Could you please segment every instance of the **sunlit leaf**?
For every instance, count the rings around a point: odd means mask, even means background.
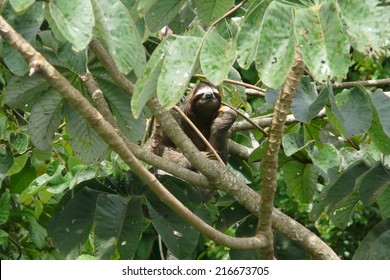
[[[197,37],[182,36],[178,36],[171,46],[167,55],[163,63],[161,73],[158,80],[157,91],[159,101],[165,108],[172,108],[180,99],[185,91],[188,84],[196,68],[202,39]]]
[[[236,52],[234,44],[232,40],[228,41],[221,37],[218,33],[216,29],[213,29],[207,34],[200,53],[200,59],[201,67],[202,71],[205,75],[213,84],[218,85],[226,78],[236,58]]]
[[[185,0],[160,0],[152,2],[156,4],[154,4],[145,15],[145,20],[147,25],[151,32],[157,32],[162,28],[170,23],[170,21],[174,19],[176,15],[180,10],[186,2]]]
[[[303,58],[305,63],[312,73],[317,81],[326,82],[329,77],[336,77],[340,79],[345,77],[351,62],[349,53],[350,47],[348,39],[343,30],[343,25],[339,17],[336,5],[333,1],[326,1],[319,5],[312,6],[310,9],[296,9],[296,33],[301,47]]]
[[[197,7],[197,12],[202,22],[208,26],[214,22],[216,20],[225,14],[234,4],[234,0],[195,0],[194,2],[196,9]]]

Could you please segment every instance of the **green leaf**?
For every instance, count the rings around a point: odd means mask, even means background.
[[[106,99],[109,104],[111,110],[120,129],[128,139],[134,142],[139,142],[143,138],[145,130],[146,123],[144,118],[142,114],[137,120],[134,118],[129,105],[130,105],[131,99],[124,91],[115,84],[106,80],[101,79],[96,76],[96,79],[99,83],[100,89],[105,93],[104,95]]]
[[[63,202],[56,208],[56,212],[50,222],[48,229],[49,236],[51,237],[54,245],[61,253],[64,257],[71,258],[72,254],[78,255],[79,246],[85,243],[89,234],[94,221],[94,216],[96,205],[97,197],[100,192],[94,190],[87,187],[85,187],[78,192],[69,200],[72,194],[68,193]]]
[[[21,194],[31,183],[37,176],[36,172],[34,168],[31,164],[29,160],[24,166],[22,170],[18,173],[14,174],[10,177],[10,189],[11,193],[16,194]],[[19,157],[15,159],[15,163],[14,165],[15,167],[17,161],[20,157]],[[13,171],[11,168],[10,172]]]
[[[388,39],[390,36],[390,23],[388,19],[390,18],[390,9],[385,6],[378,6],[379,1],[373,1],[350,0],[346,1],[338,1],[338,4],[341,10],[341,15],[342,19],[345,23],[347,33],[349,36],[352,46],[359,51],[365,53],[373,51],[381,51],[381,49],[388,44]]]
[[[6,243],[7,241],[8,243],[8,238],[9,234],[3,230],[1,228],[0,230],[0,245],[2,245]]]
[[[316,205],[313,211],[313,215],[314,219],[317,219],[324,209],[327,209],[327,213],[332,213],[335,209],[339,208],[341,204],[348,200],[353,193],[356,189],[356,180],[365,172],[370,168],[364,161],[360,160],[351,165],[335,179],[333,183],[326,189],[322,192],[320,201],[318,205]]]
[[[390,252],[389,248],[390,240],[390,219],[386,219],[381,221],[376,225],[374,227],[364,238],[360,245],[357,249],[353,257],[354,260],[366,260],[371,259],[382,260],[386,260],[390,259]]]
[[[158,99],[163,106],[169,109],[173,107],[181,98],[194,72],[196,67],[202,39],[197,37],[183,36],[178,36],[172,45],[163,63],[161,73],[158,80],[157,91]]]
[[[171,22],[187,1],[183,0],[161,0],[152,2],[156,2],[148,11],[145,16],[145,20],[148,27],[151,32],[156,32]]]
[[[292,8],[273,0],[265,12],[260,36],[256,58],[256,68],[263,83],[272,88],[280,88],[285,81],[291,68],[294,56],[295,46],[293,23],[293,17]],[[275,34],[277,34],[277,39],[275,38]]]
[[[157,91],[157,84],[161,71],[164,59],[169,51],[171,46],[174,41],[174,37],[171,36],[167,38],[161,43],[158,46],[154,51],[147,63],[143,74],[140,79],[137,80],[132,98],[131,99],[131,109],[135,118],[138,118],[141,113],[143,108],[152,95]]]
[[[121,72],[128,74],[133,68],[137,76],[141,75],[144,69],[146,61],[145,54],[141,39],[138,33],[135,25],[128,12],[126,7],[120,1],[114,0],[93,0],[92,2],[95,15],[96,23],[94,32],[97,37],[102,39],[102,40],[107,47],[110,54]]]
[[[383,192],[385,190],[390,186],[390,170],[380,162],[379,162],[368,171],[362,175],[359,186],[359,190],[360,198],[363,203],[367,205],[374,203],[377,199]]]
[[[228,11],[232,8],[234,4],[234,0],[195,0],[194,3],[197,10],[197,13],[202,22],[207,26],[211,25],[213,22],[221,17]]]
[[[96,204],[95,219],[95,256],[99,259],[110,259],[114,254],[117,249],[121,259],[132,259],[138,246],[142,231],[142,208],[141,197],[135,196],[124,198],[117,195],[103,194],[99,194]]]
[[[303,58],[307,66],[310,70],[317,81],[326,82],[329,77],[335,77],[341,79],[346,76],[351,61],[349,53],[350,47],[347,37],[343,30],[343,25],[338,15],[336,4],[332,1],[326,1],[319,5],[315,5],[309,9],[300,9],[296,10],[296,34],[301,47]]]
[[[88,163],[98,162],[107,156],[108,146],[100,137],[91,127],[84,117],[82,117],[78,111],[77,111],[67,103],[65,103],[65,115],[67,122],[67,130],[68,134],[71,138],[70,142],[73,149],[75,153],[81,161]]]
[[[262,22],[265,11],[272,0],[253,1],[250,6],[246,15],[239,34],[237,40],[237,48],[238,58],[237,60],[241,68],[248,70],[251,64],[254,60],[257,53],[262,27]]]
[[[306,76],[302,78],[299,86],[294,96],[292,104],[292,112],[297,120],[305,123],[309,122],[323,109],[326,104],[328,100],[328,90],[322,90],[320,94],[317,93],[315,86],[311,83],[310,78]]]
[[[311,140],[306,143],[304,143],[304,138],[302,135],[294,133],[289,133],[291,134],[286,134],[282,139],[282,145],[284,149],[285,155],[290,156],[299,151],[304,149],[306,147],[311,143],[315,141]]]
[[[72,49],[72,45],[68,42],[64,42],[66,43],[59,43],[58,46],[56,54],[58,59],[65,64],[68,68],[68,69],[74,73],[76,73],[81,76],[85,74],[87,70],[87,52],[85,51],[76,52]]]
[[[34,216],[30,214],[26,214],[25,216],[29,222],[29,226],[28,229],[32,240],[35,246],[39,249],[43,249],[46,244],[47,232],[46,228],[45,228],[41,225],[40,225]]]
[[[72,168],[71,173],[72,171],[73,176],[69,185],[69,189],[71,189],[82,182],[87,181],[96,177],[96,175],[99,169],[97,166],[91,165],[86,166],[82,165],[78,165],[78,166]]]
[[[35,1],[36,0],[10,0],[10,4],[11,4],[13,9],[18,13],[22,13],[28,9]]]
[[[221,37],[216,29],[212,28],[207,34],[204,41],[200,54],[200,62],[202,71],[209,81],[216,85],[219,85],[225,79],[229,72],[236,58],[236,50],[233,41],[231,40],[228,41]]]
[[[317,170],[324,179],[328,183],[334,180],[340,169],[341,163],[341,156],[336,148],[331,144],[325,144],[320,150],[315,146],[307,149],[309,155],[312,160],[313,164]]]
[[[1,188],[2,181],[7,177],[8,173],[13,165],[14,163],[14,158],[13,153],[11,148],[7,145],[5,148],[5,153],[4,155],[0,149],[0,186]]]
[[[4,191],[0,198],[0,225],[4,225],[7,221],[10,213],[11,204],[10,203],[10,194],[7,190],[5,191]]]
[[[38,177],[33,180],[30,184],[21,194],[18,200],[22,203],[31,198],[31,197],[39,192],[44,190],[48,188],[48,183],[52,182],[50,181],[56,182],[54,181],[59,179],[57,178],[62,178],[62,174],[61,176],[62,170],[66,167],[62,165],[61,165],[56,161],[51,163],[50,163],[46,172],[47,172]]]
[[[55,131],[57,130],[63,119],[63,102],[62,104],[63,97],[54,90],[48,90],[37,102],[33,107],[31,113],[29,127],[32,143],[39,149],[43,150],[47,150],[51,148],[53,136]]]
[[[49,86],[43,77],[38,75],[35,75],[31,77],[22,77],[14,75],[10,79],[7,85],[5,92],[4,99],[6,104],[16,109],[20,109],[24,111],[30,111],[32,107],[45,93]]]
[[[43,2],[40,1],[35,3],[28,9],[26,13],[20,16],[12,13],[8,16],[8,22],[24,39],[30,43],[34,40],[36,36],[43,21]],[[18,51],[17,51],[7,43],[3,47],[3,56],[5,64],[6,64],[11,72],[17,75],[22,76],[28,71],[29,66],[25,60]]]
[[[15,158],[14,159],[14,163],[11,169],[9,170],[8,175],[9,176],[11,176],[18,173],[25,167],[26,163],[29,158],[30,155],[27,153],[24,154],[19,156]]]
[[[378,199],[377,201],[378,207],[379,205],[380,214],[385,218],[390,218],[390,188],[386,188]]]
[[[219,217],[217,223],[216,221],[216,226],[218,230],[223,231],[227,230],[227,229],[240,221],[241,221],[246,217],[250,215],[250,212],[245,208],[237,202],[233,202],[232,204],[227,206],[222,209],[221,209]]]
[[[10,143],[15,150],[20,154],[24,154],[27,150],[29,142],[29,139],[27,135],[23,133],[19,133],[15,134],[16,133],[11,133],[10,138]]]
[[[164,243],[167,247],[177,258],[182,259],[190,257],[198,243],[199,236],[199,232],[181,218],[155,195],[150,192],[147,196],[148,202],[147,204],[149,213],[154,227],[161,236]],[[191,209],[191,204],[186,197],[184,191],[186,189],[181,189],[175,184],[164,185],[185,205]]]
[[[370,92],[369,93],[369,94],[377,112],[382,126],[385,133],[390,137],[390,98],[388,95],[384,94],[382,89],[377,89],[374,93]]]
[[[86,48],[92,38],[92,31],[95,21],[92,6],[90,1],[76,0],[68,1],[54,0],[49,2],[48,6],[50,14],[62,36],[72,43],[73,49],[77,52]]]
[[[283,165],[283,172],[285,179],[286,184],[290,193],[295,197],[305,202],[309,202],[312,201],[314,193],[316,189],[317,184],[318,174],[312,164],[303,164],[297,161],[289,161]]]
[[[367,97],[364,89],[359,87],[354,88],[349,90],[344,90],[336,96],[334,101],[333,92],[330,92],[330,98],[332,106],[332,111],[337,118],[342,127],[341,132],[344,133],[346,138],[351,138],[351,137],[365,133],[370,128],[372,120],[372,112],[370,103]],[[330,121],[334,121],[336,120],[331,118]]]
[[[328,214],[331,220],[335,225],[341,229],[345,229],[349,224],[352,220],[352,216],[355,211],[355,207],[357,203],[358,205],[359,199],[359,197],[357,193],[353,193],[352,195],[348,197],[348,199],[337,206],[338,207],[333,210],[334,211],[328,212]]]

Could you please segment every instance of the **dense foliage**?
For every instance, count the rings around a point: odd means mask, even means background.
[[[390,56],[390,10],[388,1],[360,0],[261,0],[245,1],[221,0],[87,0],[11,0],[1,2],[1,16],[37,50],[78,90],[98,108],[97,101],[86,84],[85,74],[91,73],[103,94],[119,130],[131,143],[144,144],[151,112],[146,104],[155,94],[164,108],[170,109],[181,99],[189,83],[205,78],[223,87],[223,100],[268,130],[269,116],[293,63],[295,48],[300,47],[307,70],[295,94],[279,154],[278,186],[275,206],[322,238],[343,259],[390,259]],[[230,249],[207,238],[165,204],[126,164],[99,135],[88,121],[40,74],[29,75],[29,65],[13,46],[1,40],[0,149],[0,259],[159,259],[168,251],[179,259],[258,259],[256,250]],[[217,190],[211,199],[204,203],[199,190],[181,178],[166,174],[157,176],[160,182],[179,200],[199,217],[219,230],[231,236],[254,236],[257,222],[255,215],[225,191]],[[228,166],[238,179],[257,192],[261,191],[261,161],[264,156],[266,137],[241,117],[233,127],[232,140],[250,150],[250,157],[231,155]],[[119,69],[135,86],[131,96],[121,87],[95,52],[91,42],[97,39],[102,43]],[[275,231],[276,257],[280,259],[306,259],[311,257],[284,234]],[[144,160],[143,164],[153,172],[150,162]],[[169,25],[169,35],[160,30]]]

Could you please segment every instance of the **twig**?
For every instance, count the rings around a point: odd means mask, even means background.
[[[251,119],[241,112],[232,106],[226,103],[227,102],[222,102],[222,104],[232,109],[238,113],[236,114],[238,114],[242,117],[253,126],[259,130],[265,137],[268,137],[268,133],[262,128]]]
[[[332,87],[335,88],[350,88],[358,85],[365,86],[377,86],[390,85],[390,78],[387,78],[383,79],[376,80],[356,81],[350,82],[336,83],[332,84]],[[316,87],[319,90],[325,87],[325,85],[321,85]]]
[[[231,83],[234,84],[239,85],[244,87],[253,89],[259,92],[265,93],[266,91],[266,90],[256,86],[246,83],[230,79],[224,79],[223,82]],[[195,74],[194,77],[206,79],[208,78],[205,75],[201,74]]]
[[[228,16],[233,13],[244,5],[247,1],[248,0],[245,0],[243,1],[236,6],[234,7],[226,13],[221,17],[219,18],[210,25],[207,29],[207,30],[219,23],[221,21]]]
[[[174,106],[174,108],[194,130],[215,156],[219,162],[220,161],[223,165],[225,165],[223,161],[220,157],[218,153],[212,146],[209,142],[203,135],[199,130],[193,123],[184,113],[178,106]]]

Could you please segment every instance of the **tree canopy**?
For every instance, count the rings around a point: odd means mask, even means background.
[[[169,257],[185,259],[390,259],[390,3],[385,0],[255,0],[251,1],[215,0],[71,0],[63,1],[11,0],[0,2],[0,78],[1,86],[0,105],[0,258],[5,259],[157,259]],[[207,79],[222,89],[224,104],[236,109],[240,117],[232,127],[227,167],[202,155],[176,123],[170,111],[194,84]],[[156,121],[198,171],[189,170],[154,154],[145,145]],[[211,199],[203,200],[203,189],[213,193]]]

